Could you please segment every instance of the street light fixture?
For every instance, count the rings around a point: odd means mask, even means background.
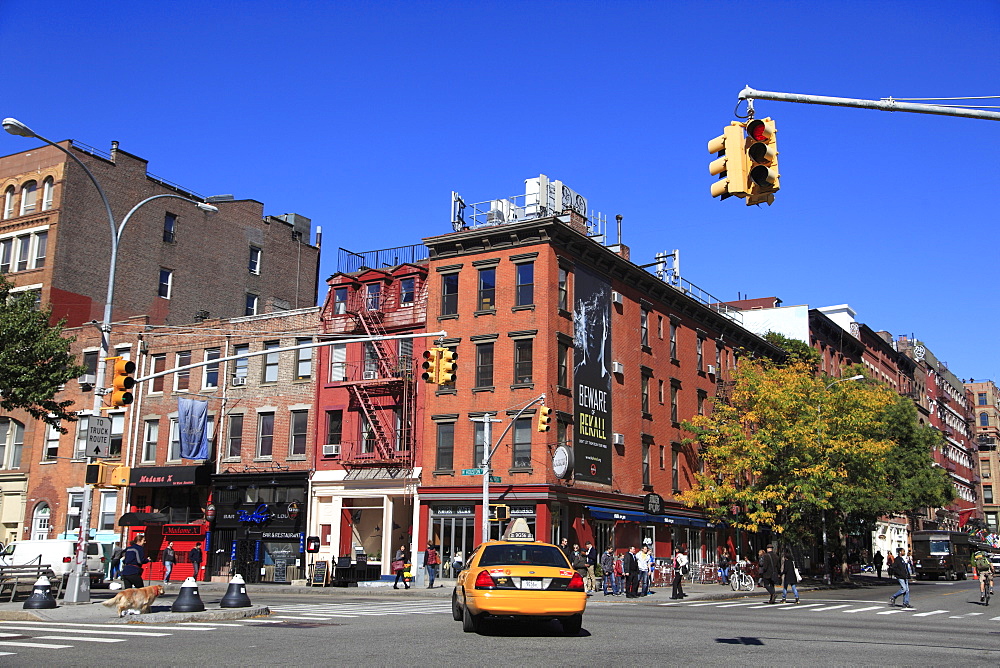
[[[192,203],[207,213],[218,212],[218,207],[174,194],[162,194],[149,197],[136,204],[124,217],[121,224],[117,225],[107,196],[97,179],[88,167],[68,149],[36,133],[23,123],[13,118],[6,118],[1,122],[5,131],[13,135],[37,139],[63,152],[82,168],[97,190],[103,202],[110,225],[111,241],[108,282],[103,317],[100,327],[101,335],[101,346],[97,365],[92,416],[99,417],[101,413],[103,396],[108,393],[105,383],[106,366],[110,343],[111,324],[118,249],[122,232],[134,213],[141,207],[154,200],[164,198],[178,199]],[[90,603],[89,574],[85,572],[86,556],[86,546],[89,536],[89,525],[91,510],[92,486],[86,485],[80,515],[80,525],[74,567],[68,579],[64,594],[64,603]],[[88,466],[91,459],[89,455],[87,459]]]

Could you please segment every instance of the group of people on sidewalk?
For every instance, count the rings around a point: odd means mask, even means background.
[[[110,579],[117,579],[120,575],[124,588],[140,588],[144,586],[143,569],[146,564],[153,560],[145,555],[145,535],[137,534],[130,542],[129,546],[123,550],[117,544],[112,552],[110,574]],[[177,558],[172,540],[162,552],[162,561],[164,565],[164,571],[163,582],[168,584]],[[192,565],[196,579],[200,571],[203,554],[200,541],[188,552],[188,560]]]
[[[608,546],[601,555],[590,541],[586,543],[583,549],[576,543],[571,548],[567,538],[560,540],[560,546],[572,566],[584,579],[586,592],[592,594],[597,593],[598,582],[597,567],[601,569],[601,588],[604,596],[624,596],[628,599],[650,595],[657,568],[649,546],[631,546],[626,552],[618,553],[613,546]],[[682,581],[689,571],[689,562],[686,554],[679,548],[674,551],[673,560],[672,600],[686,597],[683,591]]]

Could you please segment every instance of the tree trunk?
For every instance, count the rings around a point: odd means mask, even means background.
[[[845,583],[850,583],[850,569],[847,560],[848,551],[847,550],[848,538],[842,517],[841,526],[838,528],[840,540],[841,568],[842,572],[842,578]]]

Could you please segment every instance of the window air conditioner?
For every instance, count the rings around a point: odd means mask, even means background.
[[[243,376],[234,376],[232,379],[232,386],[242,386],[246,385],[247,377]]]
[[[710,375],[715,375],[717,370],[716,369],[715,365],[708,365],[707,368],[707,373]]]
[[[612,372],[616,374],[624,374],[624,366],[621,362],[614,361],[612,364]]]
[[[620,433],[613,433],[613,445],[624,445],[625,443],[624,435]]]
[[[374,380],[379,377],[377,371],[363,371],[363,380]]]
[[[339,456],[341,451],[341,444],[323,444],[323,456]]]
[[[612,301],[614,304],[621,305],[623,304],[623,298],[622,294],[616,291],[612,291]]]

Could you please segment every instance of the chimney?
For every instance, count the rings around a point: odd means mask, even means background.
[[[111,144],[110,158],[112,163],[115,163],[116,159],[116,155],[118,151],[119,147],[119,142],[115,140]]]

